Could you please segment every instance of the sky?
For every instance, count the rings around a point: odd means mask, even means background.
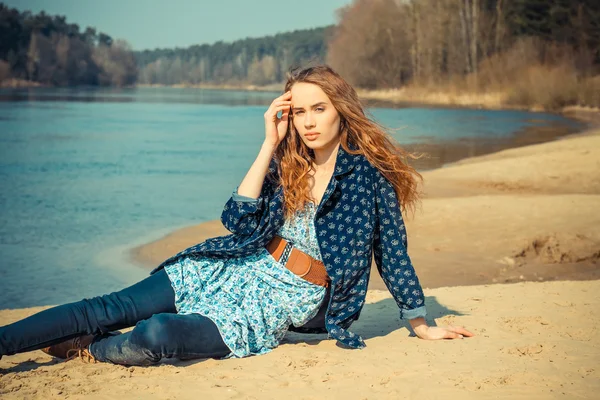
[[[51,15],[65,15],[68,23],[78,23],[82,32],[88,25],[117,39],[124,39],[136,50],[161,48],[187,47],[194,44],[213,43],[220,40],[228,42],[249,37],[257,37],[295,30],[326,26],[337,22],[335,10],[353,2],[350,0],[195,0],[0,0],[8,6],[22,11],[29,10],[36,14],[42,10]]]

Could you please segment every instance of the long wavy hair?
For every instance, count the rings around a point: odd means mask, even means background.
[[[361,154],[388,179],[395,189],[403,211],[409,210],[413,212],[420,197],[418,183],[423,177],[412,167],[407,164],[406,159],[417,157],[400,147],[386,132],[384,128],[366,116],[355,89],[327,65],[318,65],[294,70],[289,72],[284,92],[290,90],[293,85],[300,82],[315,84],[323,90],[340,116],[340,143],[344,150],[351,154]],[[278,164],[279,184],[283,186],[285,216],[290,217],[296,210],[302,210],[311,199],[310,192],[310,173],[313,168],[314,152],[304,144],[294,126],[291,115],[287,133],[278,147],[274,156]]]

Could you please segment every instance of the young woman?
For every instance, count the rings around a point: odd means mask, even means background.
[[[254,163],[224,208],[221,219],[231,235],[210,239],[187,249],[165,261],[144,280],[121,291],[52,308],[0,329],[0,356],[39,349],[57,357],[84,356],[92,360],[127,365],[150,365],[166,358],[241,357],[268,352],[277,346],[288,329],[326,333],[347,347],[360,348],[365,346],[361,337],[347,329],[357,319],[364,304],[373,254],[379,271],[400,309],[400,318],[408,319],[416,335],[423,339],[462,338],[473,334],[461,327],[428,327],[424,318],[426,313],[423,293],[407,252],[406,233],[401,211],[412,208],[418,199],[417,184],[418,173],[403,161],[408,154],[396,145],[378,125],[366,117],[354,89],[328,66],[317,66],[292,72],[285,86],[285,93],[273,101],[265,114],[265,140]],[[135,325],[134,329],[124,335],[110,332]]]

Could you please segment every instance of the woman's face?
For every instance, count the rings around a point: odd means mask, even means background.
[[[334,107],[330,100],[320,87],[314,84],[306,83],[296,83],[291,88],[292,100],[292,120],[295,128],[303,142],[311,149],[316,150],[327,149],[338,144],[340,135],[340,115]]]

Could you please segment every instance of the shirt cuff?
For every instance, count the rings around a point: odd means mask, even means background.
[[[258,199],[250,198],[252,197],[243,196],[238,193],[238,188],[236,188],[232,195],[232,198],[234,201],[241,202],[253,203],[258,202]]]
[[[417,308],[411,309],[400,309],[400,319],[403,320],[408,320],[426,316],[426,306],[422,306]]]

